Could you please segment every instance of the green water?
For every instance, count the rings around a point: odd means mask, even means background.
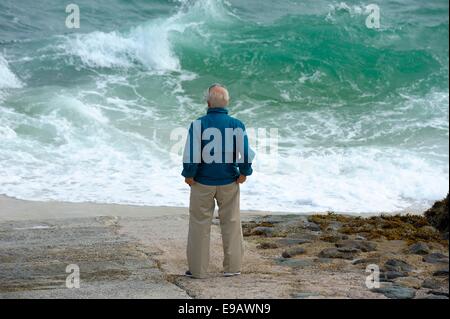
[[[267,169],[264,155],[256,159],[254,175],[243,188],[243,208],[295,211],[333,210],[342,211],[391,211],[414,207],[424,207],[448,192],[448,1],[374,1],[380,8],[380,29],[369,29],[366,24],[365,6],[372,3],[319,1],[197,1],[79,1],[81,29],[67,29],[65,7],[58,1],[8,1],[0,3],[0,193],[27,199],[112,202],[159,205],[187,205],[188,193],[180,178],[181,161],[170,155],[176,141],[169,138],[174,129],[186,126],[205,111],[203,92],[212,82],[219,82],[227,85],[232,98],[230,112],[244,121],[248,128],[278,129],[278,155],[276,168]]]

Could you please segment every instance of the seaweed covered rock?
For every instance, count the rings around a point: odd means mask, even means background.
[[[354,259],[358,253],[358,250],[353,250],[345,248],[328,248],[321,251],[318,256],[320,258],[330,258],[349,259]]]
[[[425,216],[430,224],[440,231],[444,233],[449,233],[449,207],[448,209],[449,193],[446,198],[440,201],[435,202],[433,206],[424,213]]]
[[[377,246],[375,243],[369,241],[355,240],[345,240],[335,243],[336,247],[341,248],[352,248],[360,250],[364,252],[368,252],[375,251]]]

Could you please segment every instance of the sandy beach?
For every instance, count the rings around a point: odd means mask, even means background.
[[[369,240],[358,238],[364,247],[347,247],[351,243],[355,244],[355,236],[339,235],[343,238],[330,239],[330,229],[343,221],[327,221],[327,229],[323,228],[320,220],[311,221],[311,216],[272,214],[265,212],[242,212],[246,252],[242,276],[224,279],[221,275],[222,249],[218,219],[214,219],[212,231],[210,275],[207,279],[195,280],[182,276],[186,268],[185,249],[188,225],[188,212],[187,208],[151,207],[82,203],[39,202],[24,201],[1,196],[0,201],[0,298],[386,298],[392,296],[384,291],[372,291],[365,286],[367,263],[387,264],[393,259],[402,257],[406,264],[395,264],[394,267],[407,268],[408,275],[396,275],[383,270],[389,277],[381,287],[407,298],[448,298],[448,256],[443,255],[437,262],[423,262],[424,255],[408,252],[408,242],[401,240]],[[67,289],[66,284],[66,266],[77,264],[80,270],[80,288]],[[448,251],[448,241],[428,242],[429,254]],[[438,271],[445,271],[441,276],[432,275]]]

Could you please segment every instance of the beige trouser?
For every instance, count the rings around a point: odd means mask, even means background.
[[[194,277],[203,278],[206,276],[209,262],[210,252],[210,232],[215,206],[215,198],[218,205],[224,255],[223,266],[225,272],[240,272],[243,254],[243,243],[242,230],[240,218],[240,191],[239,184],[235,183],[222,186],[210,186],[196,183],[191,186],[190,204],[189,213],[190,211],[189,229],[187,251],[187,256],[189,268]]]

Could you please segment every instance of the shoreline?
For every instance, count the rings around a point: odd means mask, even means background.
[[[119,214],[137,216],[144,214],[165,214],[176,213],[180,211],[184,211],[188,212],[188,207],[166,206],[145,205],[114,203],[80,202],[75,202],[52,200],[45,201],[37,200],[27,200],[0,194],[0,220],[23,218],[27,219],[34,216],[39,218],[46,217],[51,218],[72,217],[70,216],[86,217],[99,216],[103,214]],[[390,212],[341,212],[333,211],[333,213],[343,215],[367,217],[383,215],[403,215],[407,214],[422,215],[425,209],[406,209]],[[253,215],[257,216],[264,215],[287,215],[306,216],[316,214],[327,214],[329,211],[315,211],[305,212],[249,210],[241,210],[242,215]],[[68,215],[63,216],[51,212],[46,206],[54,210],[63,211]],[[24,211],[30,205],[35,206],[33,212]],[[8,209],[1,209],[5,207]]]

